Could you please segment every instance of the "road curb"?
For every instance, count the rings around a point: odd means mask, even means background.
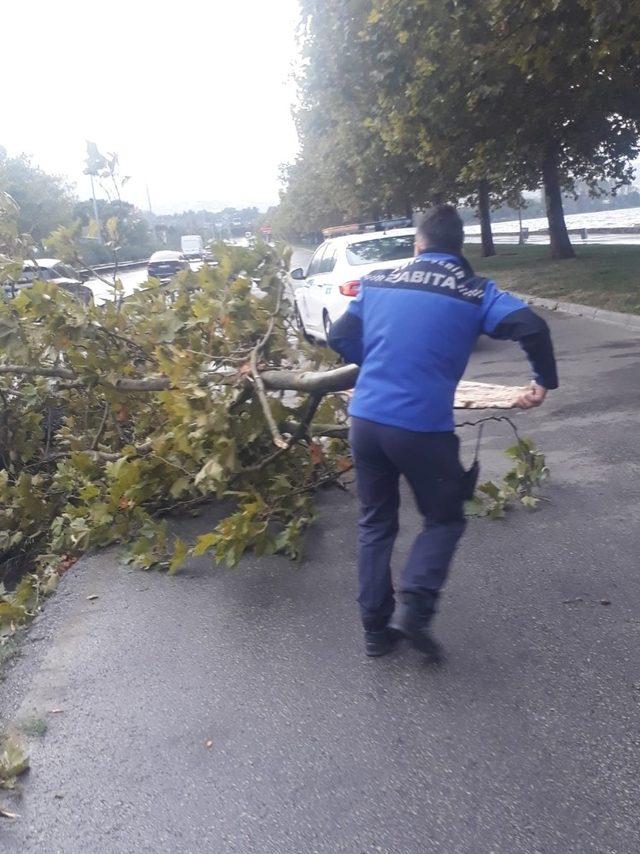
[[[591,306],[538,297],[526,294],[515,294],[530,305],[548,310],[561,312],[567,314],[614,325],[640,333],[640,315],[612,311]]]

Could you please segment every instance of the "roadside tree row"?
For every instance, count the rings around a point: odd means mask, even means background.
[[[552,257],[565,258],[573,255],[564,217],[562,194],[571,193],[577,181],[584,182],[595,191],[603,181],[616,188],[629,184],[638,147],[640,108],[640,3],[593,0],[447,0],[302,0],[300,98],[296,116],[301,145],[300,157],[284,171],[286,189],[275,219],[281,232],[308,233],[335,222],[404,214],[440,201],[464,201],[478,208],[485,254],[493,254],[490,210],[502,204],[523,205],[522,193],[544,187]]]

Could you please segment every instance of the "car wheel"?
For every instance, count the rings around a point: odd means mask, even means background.
[[[323,313],[323,326],[327,343],[328,343],[331,330],[332,326],[332,322],[326,309]]]
[[[294,315],[296,324],[300,332],[305,340],[309,343],[315,343],[313,337],[307,333],[297,302],[294,306]]]

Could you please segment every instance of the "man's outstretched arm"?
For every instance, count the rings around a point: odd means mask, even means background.
[[[361,317],[349,309],[332,324],[328,338],[328,343],[330,347],[341,355],[347,363],[362,364],[363,356],[362,323]]]
[[[543,402],[547,390],[557,389],[559,385],[555,357],[549,328],[546,321],[529,308],[525,307],[514,311],[502,319],[489,335],[495,339],[517,341],[525,353],[531,365],[534,374],[532,385],[522,396],[517,405],[524,409],[538,406]]]

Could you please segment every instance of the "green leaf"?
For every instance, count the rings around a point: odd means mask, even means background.
[[[29,758],[28,754],[19,742],[15,738],[11,738],[5,741],[4,749],[0,753],[0,786],[7,788],[14,788],[17,778],[29,768]]]
[[[216,458],[212,458],[205,463],[196,476],[194,482],[196,485],[200,485],[204,483],[215,483],[221,480],[224,472],[222,467]]]
[[[537,507],[540,502],[538,498],[530,495],[526,495],[521,498],[521,502],[525,507],[529,508],[533,508]]]
[[[181,538],[176,538],[173,545],[173,555],[169,567],[169,574],[175,574],[183,565],[188,555],[189,551],[187,544]]]
[[[211,532],[199,536],[192,550],[193,556],[201,556],[218,544],[220,536],[217,532]]]
[[[489,511],[489,505],[481,500],[482,499],[476,497],[472,500],[465,502],[465,515],[473,517],[484,517],[488,515]]]
[[[191,478],[185,476],[179,478],[173,482],[169,491],[172,498],[176,498],[180,497],[183,493],[187,491],[191,483]]]
[[[481,492],[485,494],[492,499],[498,499],[500,494],[500,489],[495,483],[491,481],[487,481],[479,486],[478,489]]]

